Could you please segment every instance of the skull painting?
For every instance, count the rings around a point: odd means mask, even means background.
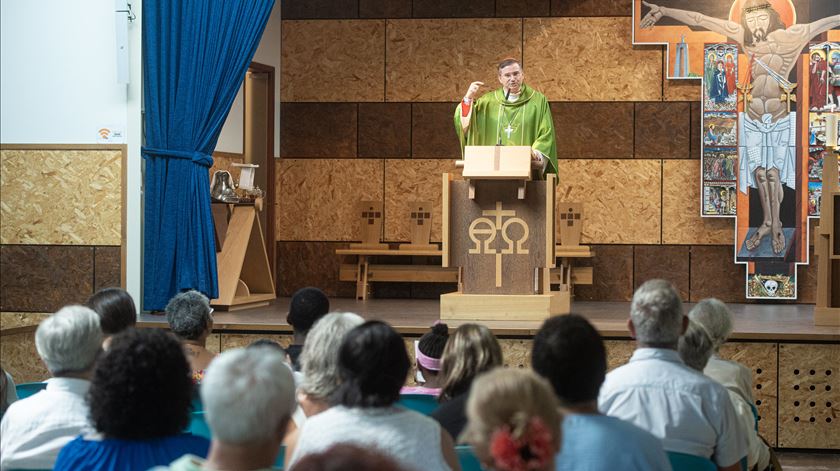
[[[764,283],[764,287],[766,291],[769,296],[775,296],[779,288],[779,283],[775,280],[765,280]]]

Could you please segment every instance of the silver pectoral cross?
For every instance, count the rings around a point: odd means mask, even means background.
[[[503,130],[506,132],[508,140],[509,138],[510,140],[511,134],[513,131],[513,129],[509,123],[505,129]]]

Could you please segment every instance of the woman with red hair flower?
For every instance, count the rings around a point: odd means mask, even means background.
[[[468,422],[460,441],[472,445],[478,458],[486,469],[502,471],[546,471],[554,469],[554,459],[560,448],[561,432],[560,428],[561,418],[557,408],[557,402],[550,385],[531,371],[512,369],[498,368],[477,378],[473,385],[467,404],[467,414]]]

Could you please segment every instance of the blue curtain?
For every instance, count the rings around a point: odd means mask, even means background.
[[[214,233],[210,204],[208,169],[213,163],[212,154],[232,103],[258,45],[275,0],[145,0],[143,4],[143,55],[144,67],[145,145],[141,152],[146,162],[145,171],[144,310],[162,310],[172,296],[183,290],[197,289],[211,298],[218,297],[218,287]]]

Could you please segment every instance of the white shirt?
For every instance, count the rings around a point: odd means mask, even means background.
[[[49,469],[54,466],[57,456],[62,447],[89,427],[88,408],[84,398],[90,386],[90,381],[71,378],[52,378],[47,381],[46,389],[12,404],[6,412],[0,424],[0,469],[25,468]]]
[[[752,393],[753,382],[752,375],[752,370],[741,364],[734,361],[721,359],[717,354],[713,354],[710,358],[703,372],[707,376],[716,381],[731,391],[738,393],[745,401],[751,404],[755,402]]]
[[[719,466],[731,466],[747,455],[747,440],[742,430],[726,389],[702,374],[684,365],[677,351],[669,349],[649,348],[640,348],[635,351],[628,364],[614,370],[608,374],[599,394],[599,409],[605,414],[628,421],[662,439],[664,450],[711,458]]]

